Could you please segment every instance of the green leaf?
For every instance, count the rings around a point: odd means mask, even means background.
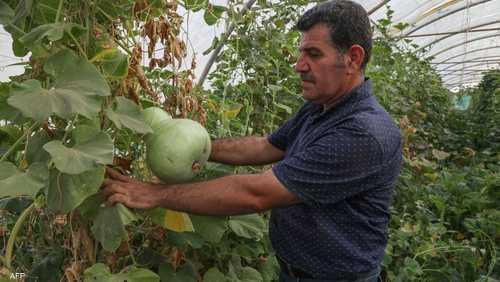
[[[100,186],[104,179],[105,170],[103,166],[101,166],[96,169],[88,171],[78,175],[72,175],[64,174],[55,169],[51,170],[50,175],[49,186],[47,192],[47,205],[52,211],[60,213],[67,213],[71,211],[81,204],[86,199],[99,191]]]
[[[12,121],[16,119],[21,114],[18,110],[11,106],[7,103],[7,100],[9,96],[9,85],[7,84],[2,84],[4,83],[0,84],[0,120],[10,120]]]
[[[250,214],[252,215],[232,216],[229,220],[229,226],[233,232],[234,232],[239,236],[250,239],[255,239],[259,240],[263,238],[265,229],[266,229],[266,225],[262,217],[256,214]]]
[[[207,241],[214,243],[218,243],[222,238],[224,234],[228,229],[228,220],[224,217],[201,216],[197,215],[191,215],[191,220],[194,226],[195,232],[199,234]]]
[[[125,127],[130,129],[138,133],[144,134],[153,132],[150,126],[145,123],[143,115],[141,109],[134,102],[124,97],[120,96],[116,98],[116,110],[106,109],[105,113],[110,120],[115,124],[118,129]]]
[[[74,114],[80,114],[90,119],[96,116],[101,108],[101,101],[95,96],[105,96],[110,95],[110,90],[107,83],[94,66],[84,59],[76,57],[70,50],[63,50],[50,58],[45,64],[44,68],[46,72],[55,78],[55,85],[49,90],[42,88],[40,82],[36,80],[28,80],[20,84],[14,84],[11,91],[12,95],[7,100],[8,104],[20,110],[24,116],[32,118],[38,121],[43,121],[48,118],[51,114],[55,114],[63,118],[67,119],[71,118]]]
[[[60,140],[54,140],[44,145],[43,148],[50,154],[55,165],[59,171],[69,174],[79,174],[95,168],[100,164],[104,165],[108,164],[112,164],[113,156],[113,143],[109,135],[103,132],[100,132],[92,138],[84,143],[78,144],[70,148],[64,146]]]
[[[30,166],[26,172],[19,171],[12,163],[6,162],[0,162],[0,188],[0,198],[5,197],[27,196],[34,197],[40,189],[47,185],[46,184],[48,174],[48,170],[45,164],[41,163],[35,163]]]
[[[202,9],[207,6],[208,2],[208,0],[186,0],[182,1],[184,3],[184,7],[188,10],[193,10],[191,11],[196,12]]]
[[[186,247],[188,246],[194,249],[197,249],[202,247],[205,241],[204,240],[199,234],[192,232],[181,232],[169,231],[167,235],[167,241],[171,244],[180,247]]]
[[[155,273],[147,269],[134,267],[124,269],[120,273],[116,274],[111,274],[109,267],[101,263],[97,263],[92,266],[84,271],[84,282],[155,282],[160,281],[159,276]]]
[[[101,51],[94,56],[91,61],[99,62],[102,66],[104,73],[108,76],[114,78],[121,78],[125,77],[128,73],[128,64],[129,66],[128,56],[127,56],[121,52],[116,48],[109,48]]]
[[[259,267],[259,271],[261,274],[264,281],[269,282],[273,281],[277,281],[279,278],[280,267],[277,260],[275,256],[269,256],[265,262]]]
[[[161,264],[159,267],[159,274],[162,282],[197,282],[197,276],[196,271],[191,263],[188,262],[185,264],[176,271],[173,268],[171,264],[167,263]]]
[[[27,147],[25,156],[28,164],[39,162],[46,162],[50,159],[50,155],[43,149],[43,145],[50,141],[48,134],[43,130],[36,133],[31,137],[29,139]]]
[[[119,203],[111,207],[100,207],[94,221],[91,230],[95,237],[101,244],[106,251],[114,252],[120,245],[123,240],[127,239],[127,234],[125,228],[125,226],[138,219],[136,217],[128,208]]]
[[[205,22],[209,25],[212,25],[216,23],[221,17],[223,13],[227,10],[226,7],[222,6],[208,4],[207,8],[205,9],[204,18]]]
[[[57,282],[61,281],[63,265],[65,256],[65,250],[61,247],[57,246],[52,249],[51,252],[43,256],[41,260],[32,266],[32,267],[26,276],[26,281],[36,281],[53,282]]]
[[[215,267],[212,267],[204,274],[202,282],[222,282],[227,281],[227,279],[222,272],[218,271],[220,270]]]
[[[261,275],[256,269],[249,267],[244,267],[239,271],[238,276],[241,282],[263,282],[263,279]]]
[[[76,38],[77,38],[84,33],[86,29],[79,25],[71,23],[51,23],[47,24],[41,25],[33,29],[28,33],[19,38],[19,40],[25,47],[32,48],[36,45],[40,44],[44,38],[46,38],[51,41],[57,41],[62,39],[65,33],[72,34]]]
[[[3,1],[0,1],[0,24],[4,25],[10,23],[15,14],[13,9]]]

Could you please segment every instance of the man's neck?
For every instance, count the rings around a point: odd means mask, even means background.
[[[353,79],[351,83],[347,84],[347,85],[342,92],[343,94],[338,96],[332,101],[326,102],[328,103],[323,104],[323,112],[324,112],[332,108],[347,95],[351,95],[350,94],[353,90],[361,85],[365,80],[365,78],[363,74],[362,74],[355,76],[357,77]]]

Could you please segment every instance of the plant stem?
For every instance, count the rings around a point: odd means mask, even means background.
[[[20,230],[22,225],[27,218],[30,213],[35,207],[35,203],[32,203],[28,208],[23,211],[13,227],[11,235],[10,235],[7,243],[5,259],[5,264],[6,268],[11,269],[12,256],[15,240]]]
[[[22,143],[27,136],[28,134],[28,132],[32,132],[38,125],[40,123],[36,122],[28,129],[28,130],[24,132],[22,136],[17,140],[16,141],[0,159],[0,162],[5,161],[12,152],[14,152],[14,151],[19,144]]]
[[[58,9],[56,14],[55,23],[59,22],[59,20],[61,13],[63,5],[64,0],[60,0],[58,5]]]
[[[234,22],[228,27],[228,28],[226,32],[221,36],[221,39],[218,45],[213,51],[209,60],[205,66],[199,80],[197,84],[197,87],[202,87],[205,80],[220,51],[221,51],[224,45],[236,26]],[[257,0],[249,0],[242,9],[240,13],[241,15],[245,15],[247,11],[251,8],[256,1]]]
[[[88,59],[86,53],[83,49],[81,45],[80,45],[78,41],[71,32],[66,33],[68,34],[75,44],[83,57],[86,59]]]

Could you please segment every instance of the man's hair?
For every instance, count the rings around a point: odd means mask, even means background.
[[[351,1],[343,0],[333,0],[319,4],[307,11],[299,20],[296,27],[299,31],[303,32],[307,31],[317,24],[324,24],[328,27],[330,35],[330,39],[339,52],[344,53],[353,45],[357,44],[364,48],[365,54],[364,60],[360,68],[365,69],[371,55],[372,43],[372,31],[369,18],[365,9],[359,4]]]

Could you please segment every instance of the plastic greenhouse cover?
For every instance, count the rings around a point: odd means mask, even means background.
[[[482,71],[494,68],[500,68],[500,0],[356,0],[370,13],[370,17],[373,22],[386,17],[389,8],[393,11],[392,18],[394,25],[401,23],[409,24],[404,30],[391,29],[391,35],[410,39],[419,46],[422,56],[432,58],[431,62],[440,73],[446,85],[450,88],[464,84],[480,82]],[[201,54],[210,47],[214,38],[225,31],[225,21],[219,21],[216,25],[208,26],[203,20],[203,11],[195,12],[186,12],[180,5],[179,14],[184,17],[185,38],[188,48],[188,58],[184,62],[190,62],[193,55],[196,56],[197,68],[195,74],[199,77],[211,54]],[[230,0],[210,0],[210,4],[226,6]],[[7,54],[6,50],[2,50],[1,54]]]

